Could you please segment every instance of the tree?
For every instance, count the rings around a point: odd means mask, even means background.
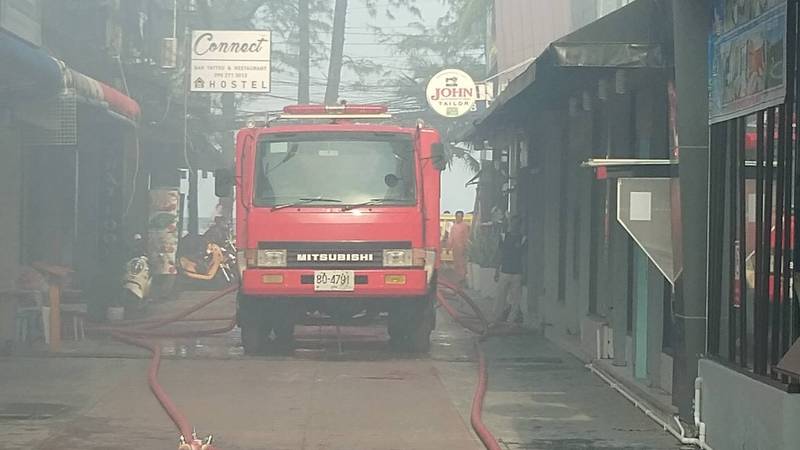
[[[253,27],[271,30],[273,39],[272,56],[272,70],[276,73],[298,73],[298,99],[304,101],[310,84],[311,69],[327,61],[327,43],[324,37],[331,31],[329,0],[261,1],[263,5],[252,18]]]
[[[298,73],[297,89],[299,102],[313,101],[310,95],[306,95],[314,81],[309,74],[316,69],[329,73],[325,82],[327,103],[335,103],[343,87],[341,79],[344,69],[350,70],[362,81],[371,75],[382,74],[383,67],[373,61],[363,58],[351,58],[344,54],[346,31],[348,1],[338,0],[333,11],[329,0],[266,1],[260,0],[261,6],[255,10],[250,25],[256,28],[269,29],[273,32],[273,46],[272,51],[273,73]],[[372,17],[377,17],[380,9],[388,19],[394,19],[397,11],[401,8],[417,17],[421,17],[421,13],[415,5],[417,0],[360,0]],[[251,0],[228,0],[235,2],[247,2]],[[273,80],[282,83],[286,82]]]
[[[342,67],[345,36],[345,29],[348,0],[336,0],[335,4],[333,22],[333,28],[328,75],[325,97],[325,105],[335,105],[338,101]]]
[[[309,0],[298,0],[298,16],[299,42],[298,46],[299,50],[298,59],[298,96],[297,94],[298,103],[305,104],[310,102],[310,27],[311,19],[309,7]]]
[[[344,59],[343,54],[345,39],[345,32],[348,0],[336,0],[335,5],[333,23],[333,33],[331,41],[331,48],[325,99],[325,104],[334,104],[338,101],[342,69],[347,63],[359,77],[381,71],[380,65],[351,59]],[[421,17],[421,11],[415,5],[416,0],[389,0],[384,11],[386,17],[393,20],[395,16],[393,10],[403,7],[417,17]],[[378,3],[374,0],[364,0],[369,13],[372,17],[376,17],[378,13]]]
[[[477,172],[480,166],[479,162],[472,156],[469,147],[455,142],[470,125],[475,116],[468,115],[458,119],[444,118],[429,110],[425,96],[426,86],[431,77],[443,68],[454,67],[465,71],[475,79],[481,79],[486,75],[485,46],[486,25],[485,20],[487,10],[490,6],[490,0],[444,0],[448,5],[448,12],[431,28],[420,22],[410,24],[414,31],[397,37],[385,34],[379,29],[375,29],[383,41],[394,44],[398,58],[404,60],[408,70],[390,77],[384,84],[395,88],[395,97],[401,99],[401,105],[406,111],[396,115],[409,122],[421,118],[442,133],[446,146],[449,164],[458,159],[465,161],[472,170]]]

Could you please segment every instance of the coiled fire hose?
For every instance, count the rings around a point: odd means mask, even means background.
[[[93,330],[109,333],[112,338],[150,351],[152,356],[148,371],[148,385],[162,407],[178,429],[180,433],[178,450],[218,450],[212,445],[213,437],[209,436],[204,439],[199,439],[196,434],[188,419],[177,407],[158,381],[158,375],[161,359],[161,346],[156,338],[176,338],[208,336],[225,333],[233,329],[236,324],[236,317],[228,317],[187,318],[188,316],[236,291],[239,286],[232,286],[224,290],[216,293],[205,300],[184,310],[162,318],[123,321],[112,326],[90,326]],[[178,322],[197,322],[214,321],[227,320],[227,324],[221,327],[196,330],[166,331],[157,329]]]

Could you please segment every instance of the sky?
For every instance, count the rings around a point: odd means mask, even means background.
[[[387,19],[385,12],[386,0],[378,0],[378,15],[373,19],[361,0],[350,0],[349,4],[345,40],[345,55],[357,58],[368,58],[390,67],[396,73],[402,72],[402,64],[393,53],[391,44],[377,42],[377,36],[370,31],[373,26],[381,27],[386,34],[406,32],[410,30],[408,23],[420,20],[402,9],[394,11],[395,20]],[[475,191],[474,187],[468,189],[463,186],[473,175],[463,162],[458,161],[442,174],[442,211],[462,209],[468,211],[473,207]],[[293,102],[285,98],[296,98],[297,90],[295,73],[273,73],[272,98],[254,97],[244,99],[245,109],[249,111],[276,111]],[[342,76],[341,97],[352,103],[385,102],[391,92],[376,90],[369,92],[358,92],[346,87],[360,80],[352,71],[344,70]],[[210,217],[213,213],[217,200],[213,193],[213,176],[206,179],[200,178],[199,183],[200,202],[198,214],[202,217]],[[446,8],[440,0],[418,0],[417,5],[423,14],[423,22],[432,27],[438,18],[446,12]],[[324,96],[327,67],[312,68],[311,79],[311,95],[312,101],[320,102]],[[367,84],[377,83],[378,78],[363,80]],[[181,186],[184,193],[187,186],[185,181]],[[285,45],[276,42],[275,46]]]

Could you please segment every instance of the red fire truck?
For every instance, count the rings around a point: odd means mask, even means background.
[[[435,320],[434,298],[440,246],[439,237],[440,172],[444,166],[444,152],[438,132],[422,125],[408,128],[385,124],[390,117],[385,107],[372,105],[335,106],[299,105],[286,107],[280,119],[263,127],[247,127],[237,134],[235,174],[222,170],[217,173],[218,196],[230,191],[230,185],[236,185],[236,237],[242,273],[237,315],[246,354],[256,354],[271,350],[288,351],[292,348],[295,325],[313,323],[362,323],[388,315],[388,332],[393,346],[404,351],[426,352]]]

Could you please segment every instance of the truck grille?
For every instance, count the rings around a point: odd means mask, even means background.
[[[321,269],[330,268],[361,269],[378,268],[383,267],[383,249],[406,249],[411,248],[411,243],[407,241],[348,241],[344,242],[259,242],[259,249],[287,249],[287,268],[298,268]]]

